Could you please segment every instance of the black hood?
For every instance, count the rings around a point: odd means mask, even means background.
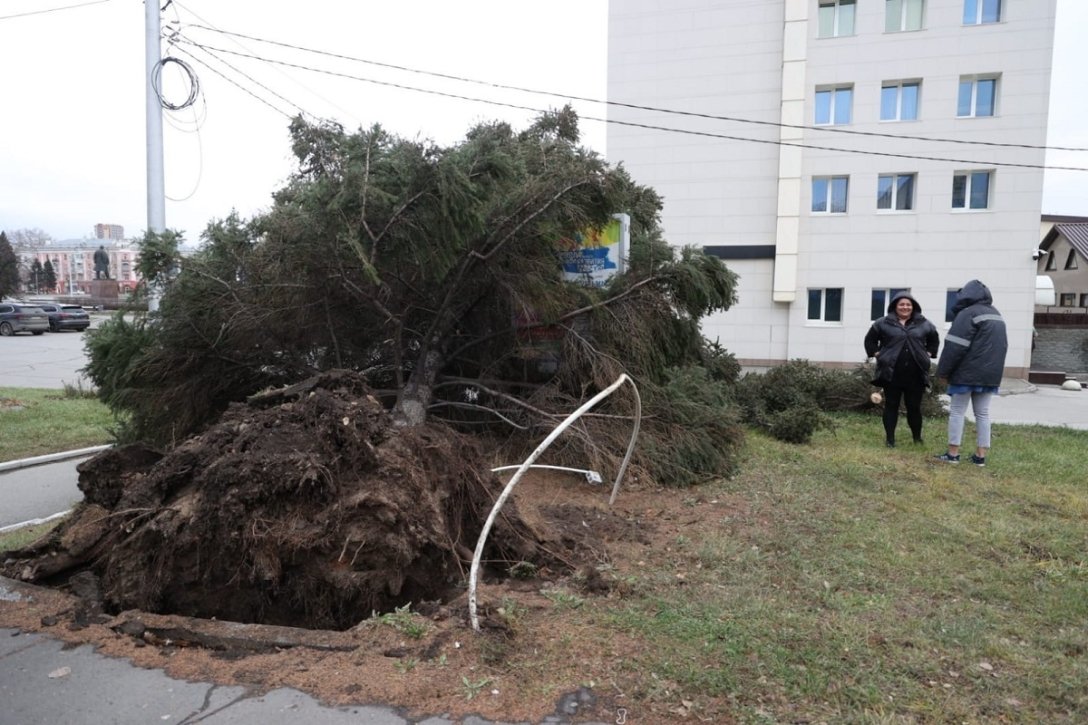
[[[912,295],[907,292],[900,292],[892,297],[886,312],[890,315],[896,315],[896,306],[898,301],[905,298],[911,300],[913,307],[912,317],[921,314],[922,309],[919,303]]]
[[[958,291],[957,299],[952,309],[953,315],[971,306],[980,303],[988,305],[992,304],[993,300],[990,291],[986,285],[978,280],[971,280]]]

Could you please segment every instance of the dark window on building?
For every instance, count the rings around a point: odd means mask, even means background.
[[[955,290],[946,290],[945,322],[953,322],[955,315],[952,310],[958,298],[959,289]]]

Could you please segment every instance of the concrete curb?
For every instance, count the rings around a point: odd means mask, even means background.
[[[0,473],[61,461],[77,458],[87,457],[113,447],[109,444],[66,451],[10,461],[0,463]]]

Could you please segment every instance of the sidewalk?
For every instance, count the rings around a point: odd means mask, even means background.
[[[1060,426],[1088,431],[1088,390],[1064,390],[1057,386],[1031,384],[1025,380],[1003,379],[998,398],[993,402],[991,410],[993,425],[998,426],[1011,424],[1026,425]],[[970,410],[968,416],[973,420]]]

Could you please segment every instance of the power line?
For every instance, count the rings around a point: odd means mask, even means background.
[[[310,113],[300,106],[282,95],[274,91],[270,88],[223,59],[212,53],[210,49],[194,43],[190,44],[206,53],[216,60],[248,80],[252,83],[279,99],[298,110],[301,115],[317,119],[318,117]],[[181,36],[177,37],[183,40],[188,40]]]
[[[970,165],[1051,170],[1088,171],[1088,167],[1074,167],[995,161],[983,161],[881,151],[871,151],[825,146],[815,144],[746,137],[703,131],[688,130],[643,123],[583,115],[583,119],[623,126],[750,143],[756,143],[853,154],[905,159],[933,161]],[[336,71],[321,69],[281,60],[200,44],[181,35],[179,41],[192,45],[206,52],[215,51],[298,69],[392,88],[538,113],[545,111],[539,108],[423,88],[369,78]]]
[[[177,20],[178,32],[181,32],[180,28],[182,21],[177,11],[178,6],[206,25],[191,24],[191,27],[199,27],[226,34],[209,21],[204,18],[193,10],[180,2],[174,2],[174,15]],[[355,118],[354,114],[323,96],[280,69],[275,70],[293,83],[330,106],[351,117]],[[236,46],[252,53],[252,49],[234,39],[233,41]],[[356,119],[361,123],[360,119]]]
[[[936,137],[930,137],[866,131],[828,126],[794,124],[657,107],[610,100],[604,100],[498,83],[367,59],[300,46],[288,43],[197,24],[191,27],[299,51],[405,72],[484,86],[496,89],[543,95],[583,102],[601,104],[630,109],[713,120],[851,135],[894,139],[1009,148],[1082,152],[1088,149],[1083,147],[1046,146]]]
[[[190,53],[183,48],[175,46],[178,51],[183,53],[194,61],[222,78],[226,81],[283,116],[289,119],[293,119],[293,116],[274,105],[265,99],[257,95],[199,58]]]
[[[0,16],[0,20],[4,20],[63,11],[109,2],[111,0],[92,0],[91,2],[87,2],[74,5],[59,7],[42,10],[32,11],[4,16]]]

